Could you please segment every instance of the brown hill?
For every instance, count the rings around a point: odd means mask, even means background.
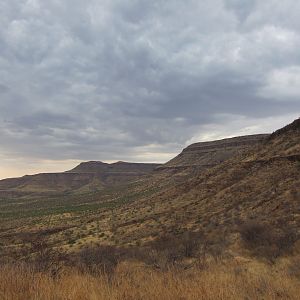
[[[106,186],[118,185],[139,179],[143,176],[153,171],[160,164],[152,164],[132,163],[120,162],[109,164],[97,161],[93,161],[89,162],[84,162],[73,169],[69,171],[61,173],[44,173],[33,175],[28,175],[18,178],[5,179],[0,181],[0,195],[17,195],[29,193],[52,193],[88,191],[98,190]]]
[[[87,162],[83,162],[81,163],[73,169],[66,172],[71,173],[121,173],[130,175],[132,173],[138,175],[143,175],[149,172],[151,172],[156,168],[160,166],[160,164],[148,163],[132,163],[119,161],[119,162],[109,164],[98,161],[91,161]]]

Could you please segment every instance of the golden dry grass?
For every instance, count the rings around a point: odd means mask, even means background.
[[[25,266],[3,266],[0,270],[0,299],[25,300],[63,300],[67,299],[82,300],[101,300],[152,299],[177,300],[190,299],[203,299],[207,300],[228,299],[299,299],[300,291],[300,280],[288,271],[287,263],[271,267],[262,263],[232,260],[224,263],[210,263],[206,269],[192,269],[184,271],[171,270],[166,272],[157,271],[132,263],[124,263],[118,266],[114,275],[109,279],[106,275],[93,276],[70,270],[64,272],[59,279],[53,279],[49,274],[37,273]]]

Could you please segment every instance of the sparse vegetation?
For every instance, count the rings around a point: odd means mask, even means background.
[[[168,166],[139,181],[121,185],[101,187],[101,191],[69,193],[60,196],[54,195],[36,194],[0,199],[0,299],[81,299],[297,299],[300,289],[299,255],[300,251],[299,236],[300,231],[299,196],[300,177],[299,168],[300,134],[293,132],[283,131],[255,147],[238,151],[235,156],[218,165],[207,168],[185,167]],[[190,151],[188,158],[178,157],[191,162],[192,156]],[[197,163],[200,156],[196,155]]]

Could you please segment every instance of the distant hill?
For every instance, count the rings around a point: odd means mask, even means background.
[[[162,176],[169,176],[169,171],[180,172],[191,167],[199,169],[204,169],[212,167],[226,160],[260,142],[266,139],[270,135],[264,134],[258,135],[244,136],[225,139],[217,141],[196,143],[189,146],[173,159],[165,164],[140,163],[118,162],[109,164],[99,161],[93,161],[83,162],[74,168],[68,171],[60,173],[44,173],[33,175],[29,175],[18,178],[5,179],[0,181],[0,196],[17,196],[29,194],[62,193],[71,192],[75,193],[95,191],[100,190],[107,186],[115,186],[131,182],[141,178],[155,170],[158,173],[157,180]]]
[[[91,161],[87,162],[83,162],[81,163],[73,169],[66,172],[71,173],[119,173],[131,175],[135,174],[138,175],[138,174],[142,175],[152,171],[156,168],[160,166],[160,164],[148,163],[132,163],[119,161],[119,162],[108,164],[109,163],[104,163],[100,161]]]
[[[193,167],[203,169],[212,167],[232,157],[238,153],[252,146],[265,139],[270,135],[255,135],[238,137],[209,142],[202,142],[193,144],[186,148],[175,158],[163,165],[148,163],[132,163],[119,161],[111,164],[98,161],[93,161],[83,162],[74,168],[68,171],[60,173],[44,173],[33,175],[28,175],[18,178],[5,179],[0,181],[0,196],[17,196],[29,194],[35,194],[77,192],[83,192],[96,191],[108,186],[115,186],[131,182],[141,178],[155,170],[158,175],[156,179],[160,178],[160,175],[169,176],[169,173],[163,171],[181,171]]]
[[[136,180],[153,171],[159,164],[134,163],[120,162],[110,164],[97,161],[92,161],[90,162],[84,162],[80,164],[73,169],[69,171],[61,173],[44,173],[33,175],[28,175],[18,178],[5,179],[0,181],[0,196],[9,195],[17,195],[35,193],[51,193],[74,192],[95,191],[109,185],[118,185],[130,182]]]

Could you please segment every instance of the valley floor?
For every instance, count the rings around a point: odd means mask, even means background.
[[[300,266],[299,259],[283,258],[274,265],[263,263],[256,260],[241,259],[236,258],[217,262],[213,261],[200,266],[185,270],[171,269],[164,271],[158,271],[133,262],[124,262],[117,266],[113,275],[92,275],[87,272],[81,272],[70,269],[64,269],[59,276],[54,277],[49,273],[35,271],[27,265],[12,266],[3,264],[0,268],[0,299],[15,300],[31,299],[56,300],[72,299],[76,300],[109,299],[116,300],[137,299],[162,299],[166,300],[201,299],[209,300],[230,299],[299,299],[300,291]]]

